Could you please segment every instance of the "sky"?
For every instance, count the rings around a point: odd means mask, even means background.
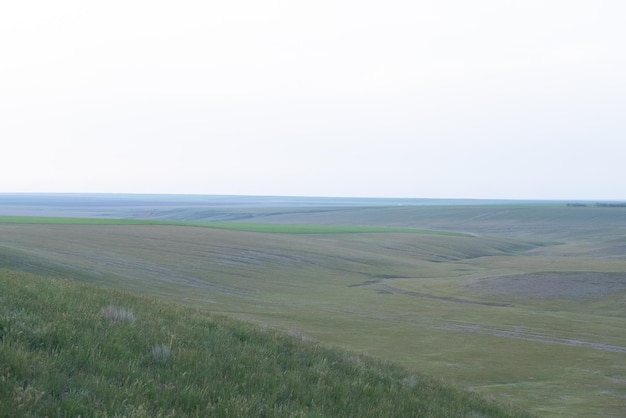
[[[114,0],[102,1],[5,1],[0,4],[0,192],[90,192],[372,197],[626,200],[626,2],[621,0],[558,0],[296,1],[204,1]]]

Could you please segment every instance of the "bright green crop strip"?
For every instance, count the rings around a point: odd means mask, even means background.
[[[205,227],[212,228],[251,232],[290,234],[334,234],[357,233],[412,233],[436,235],[465,236],[466,234],[442,231],[401,228],[358,226],[313,225],[293,224],[263,224],[224,222],[172,221],[167,221],[132,219],[83,218],[45,217],[11,216],[0,216],[0,224],[47,224],[70,225],[152,225]]]
[[[51,217],[10,216],[0,216],[0,224],[49,224],[72,225],[150,225],[159,224],[162,222],[155,221],[128,219],[87,218]]]

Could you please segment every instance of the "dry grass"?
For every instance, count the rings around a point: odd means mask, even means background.
[[[109,305],[101,310],[101,315],[112,322],[121,323],[134,323],[136,320],[134,313],[130,310],[118,307],[114,305]]]
[[[166,362],[170,357],[172,353],[171,348],[166,345],[162,344],[160,345],[156,345],[152,346],[151,350],[151,354],[154,361],[161,363]]]

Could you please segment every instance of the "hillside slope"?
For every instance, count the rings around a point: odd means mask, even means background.
[[[476,395],[445,386],[433,379],[413,375],[389,364],[316,344],[272,330],[195,310],[74,282],[2,269],[0,273],[0,416],[127,416],[131,417],[184,416],[348,416],[363,417],[398,416],[513,417],[526,415],[492,403]]]

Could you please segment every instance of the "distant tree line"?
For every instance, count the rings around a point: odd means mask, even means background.
[[[613,203],[605,202],[597,202],[593,205],[584,203],[575,202],[566,203],[568,207],[586,207],[590,206],[599,207],[606,207],[611,208],[622,207],[626,207],[626,202]]]

